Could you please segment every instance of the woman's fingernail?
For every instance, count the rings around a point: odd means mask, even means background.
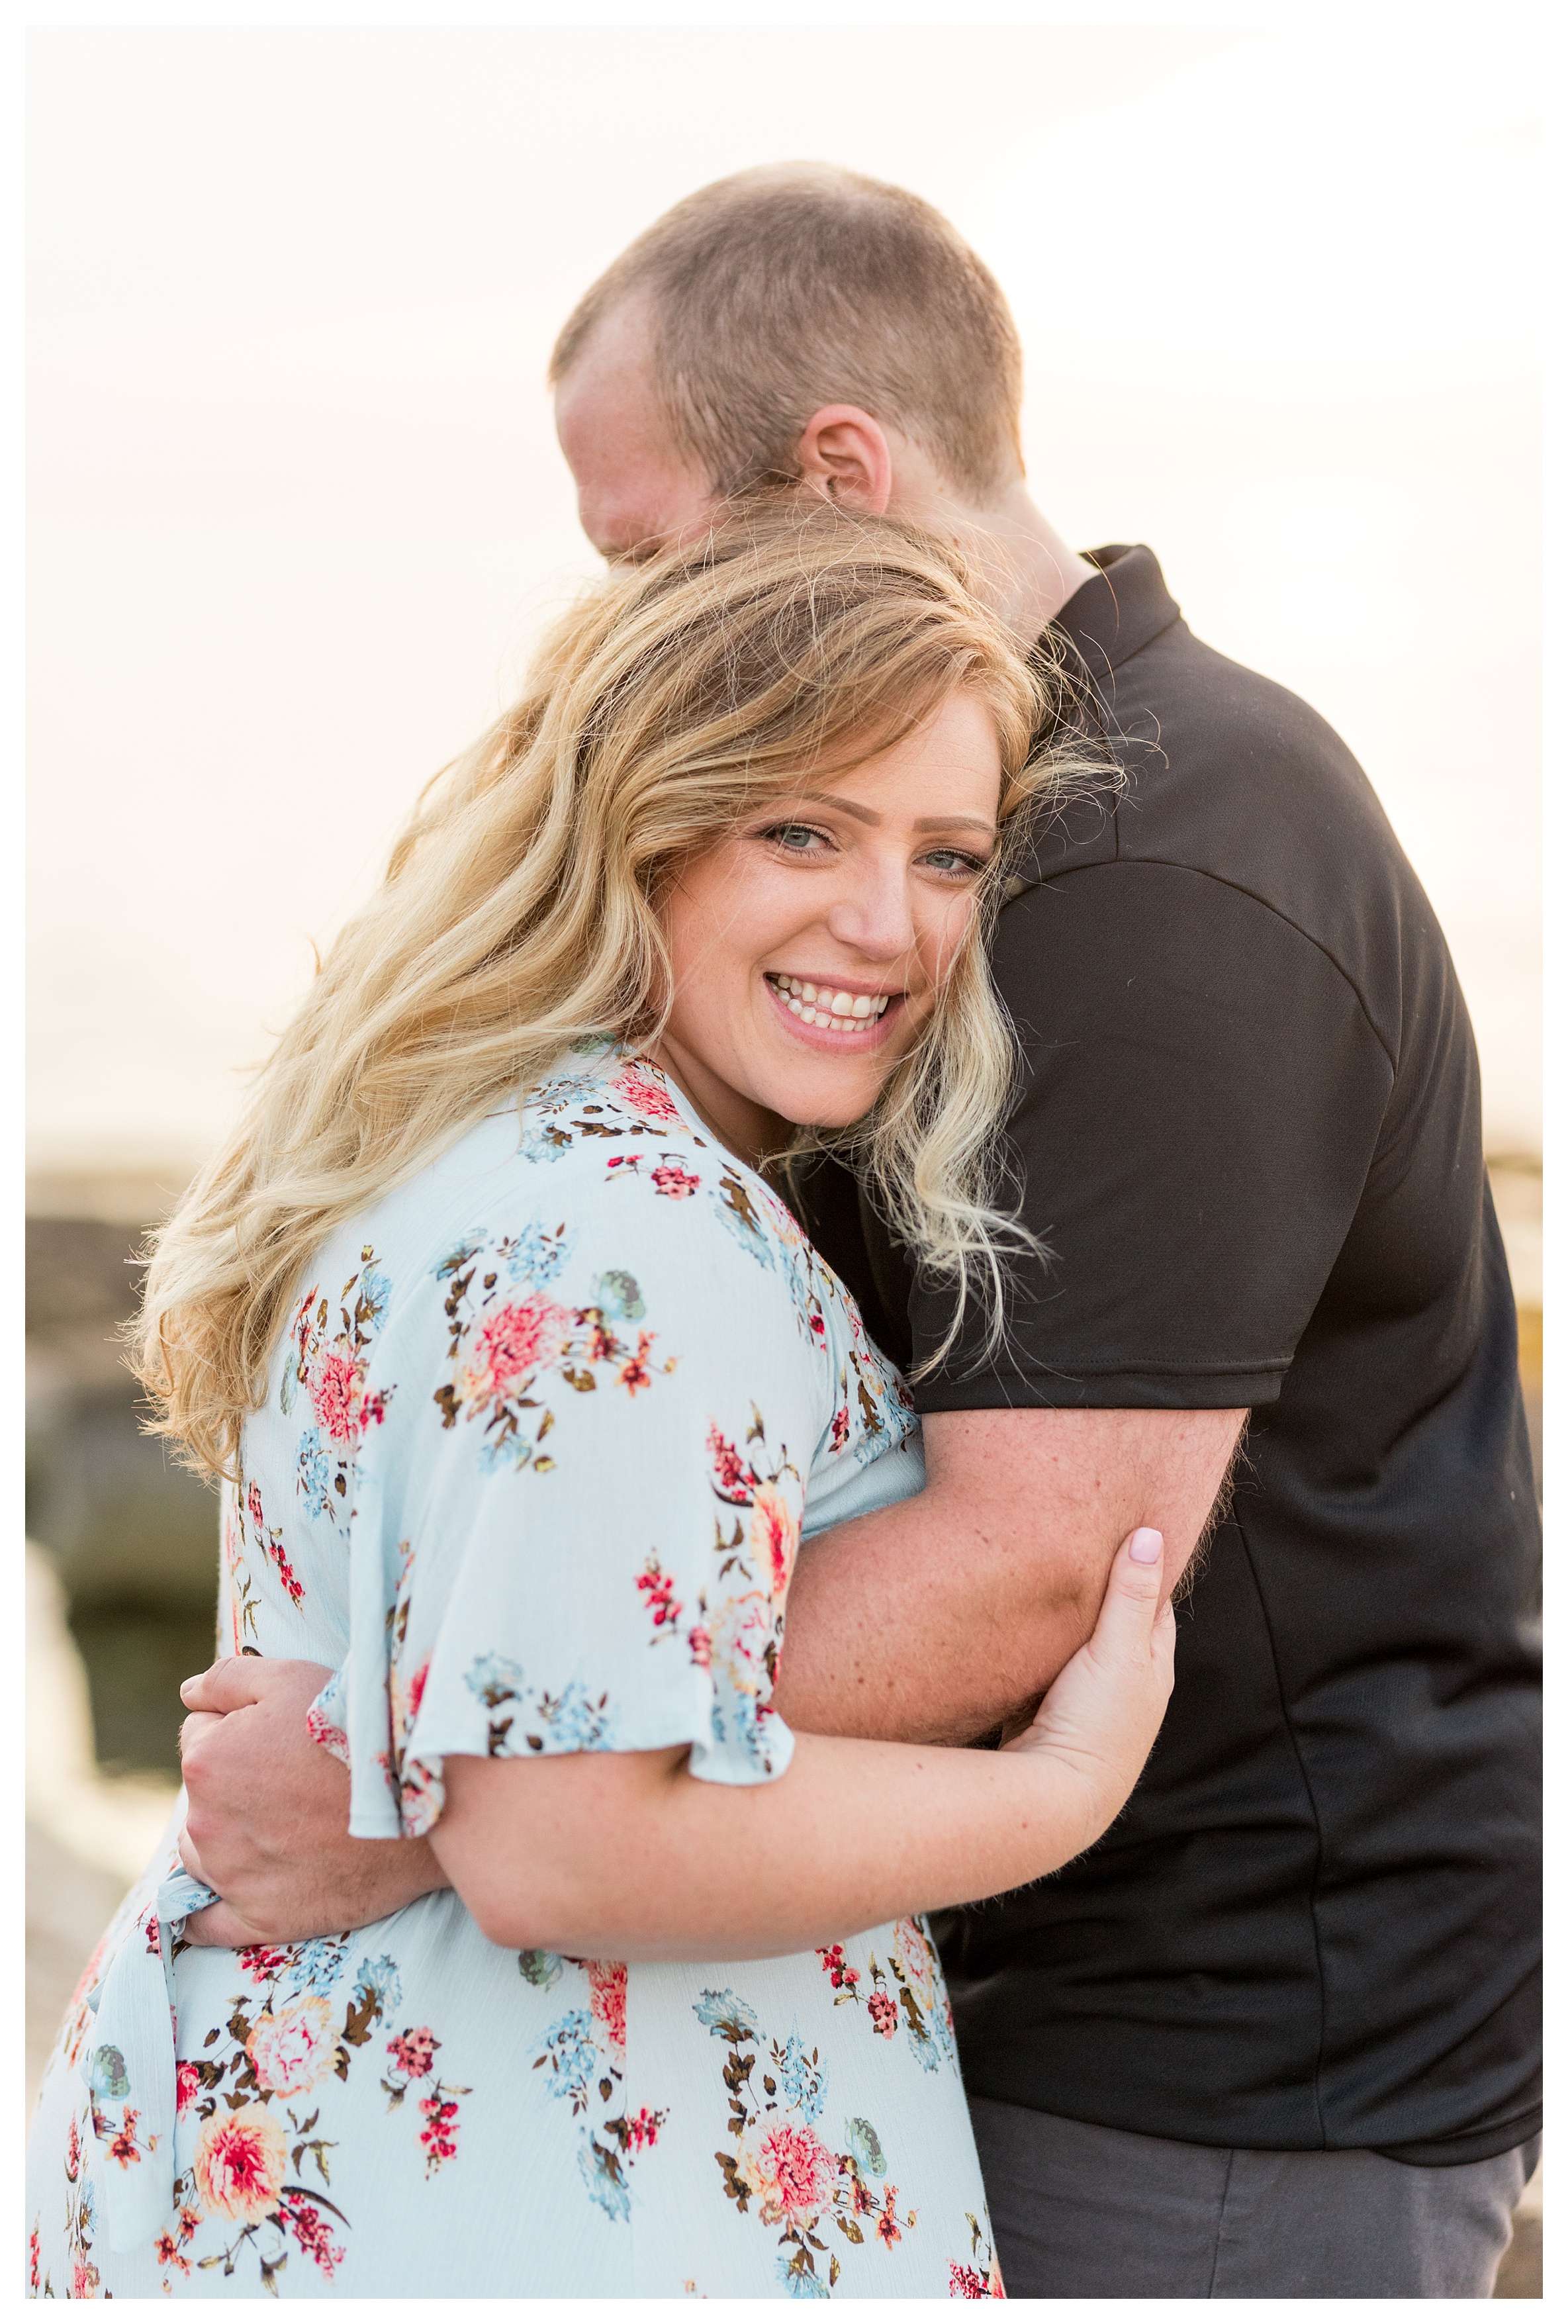
[[[1163,1536],[1158,1531],[1146,1526],[1135,1530],[1130,1539],[1129,1551],[1132,1560],[1141,1564],[1151,1565],[1159,1562],[1163,1555]]]

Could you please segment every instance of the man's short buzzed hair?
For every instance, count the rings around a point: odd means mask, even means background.
[[[907,190],[823,163],[760,167],[714,183],[677,204],[623,253],[582,299],[559,336],[549,365],[551,385],[569,371],[600,319],[630,297],[648,301],[657,389],[677,440],[720,494],[734,494],[797,477],[796,447],[811,415],[828,403],[853,403],[919,443],[955,486],[982,501],[1020,473],[1021,347],[1008,306],[994,278],[936,209]]]

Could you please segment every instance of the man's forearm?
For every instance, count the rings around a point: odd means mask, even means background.
[[[1199,1542],[1227,1476],[1245,1414],[1112,1412],[944,1414],[927,1422],[927,1489],[918,1496],[836,1528],[803,1549],[790,1586],[785,1646],[774,1700],[782,1717],[800,1730],[907,1741],[972,1742],[1030,1708],[1092,1631],[1116,1545],[1137,1526],[1151,1526],[1166,1536],[1165,1586],[1173,1588]]]

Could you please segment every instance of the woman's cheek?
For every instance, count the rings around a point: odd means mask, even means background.
[[[924,964],[934,985],[941,983],[950,972],[972,924],[974,906],[971,895],[960,895],[950,899],[945,911],[934,917],[929,950]]]

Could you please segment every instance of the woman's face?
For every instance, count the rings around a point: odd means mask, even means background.
[[[996,846],[1001,780],[1000,746],[990,714],[973,696],[959,689],[908,737],[846,772],[805,771],[798,789],[777,795],[729,835],[681,867],[662,907],[674,975],[675,1002],[657,1056],[728,1145],[752,1157],[781,1141],[783,1125],[844,1126],[870,1110],[886,1076],[930,1019],[936,993],[970,924],[980,875]]]

